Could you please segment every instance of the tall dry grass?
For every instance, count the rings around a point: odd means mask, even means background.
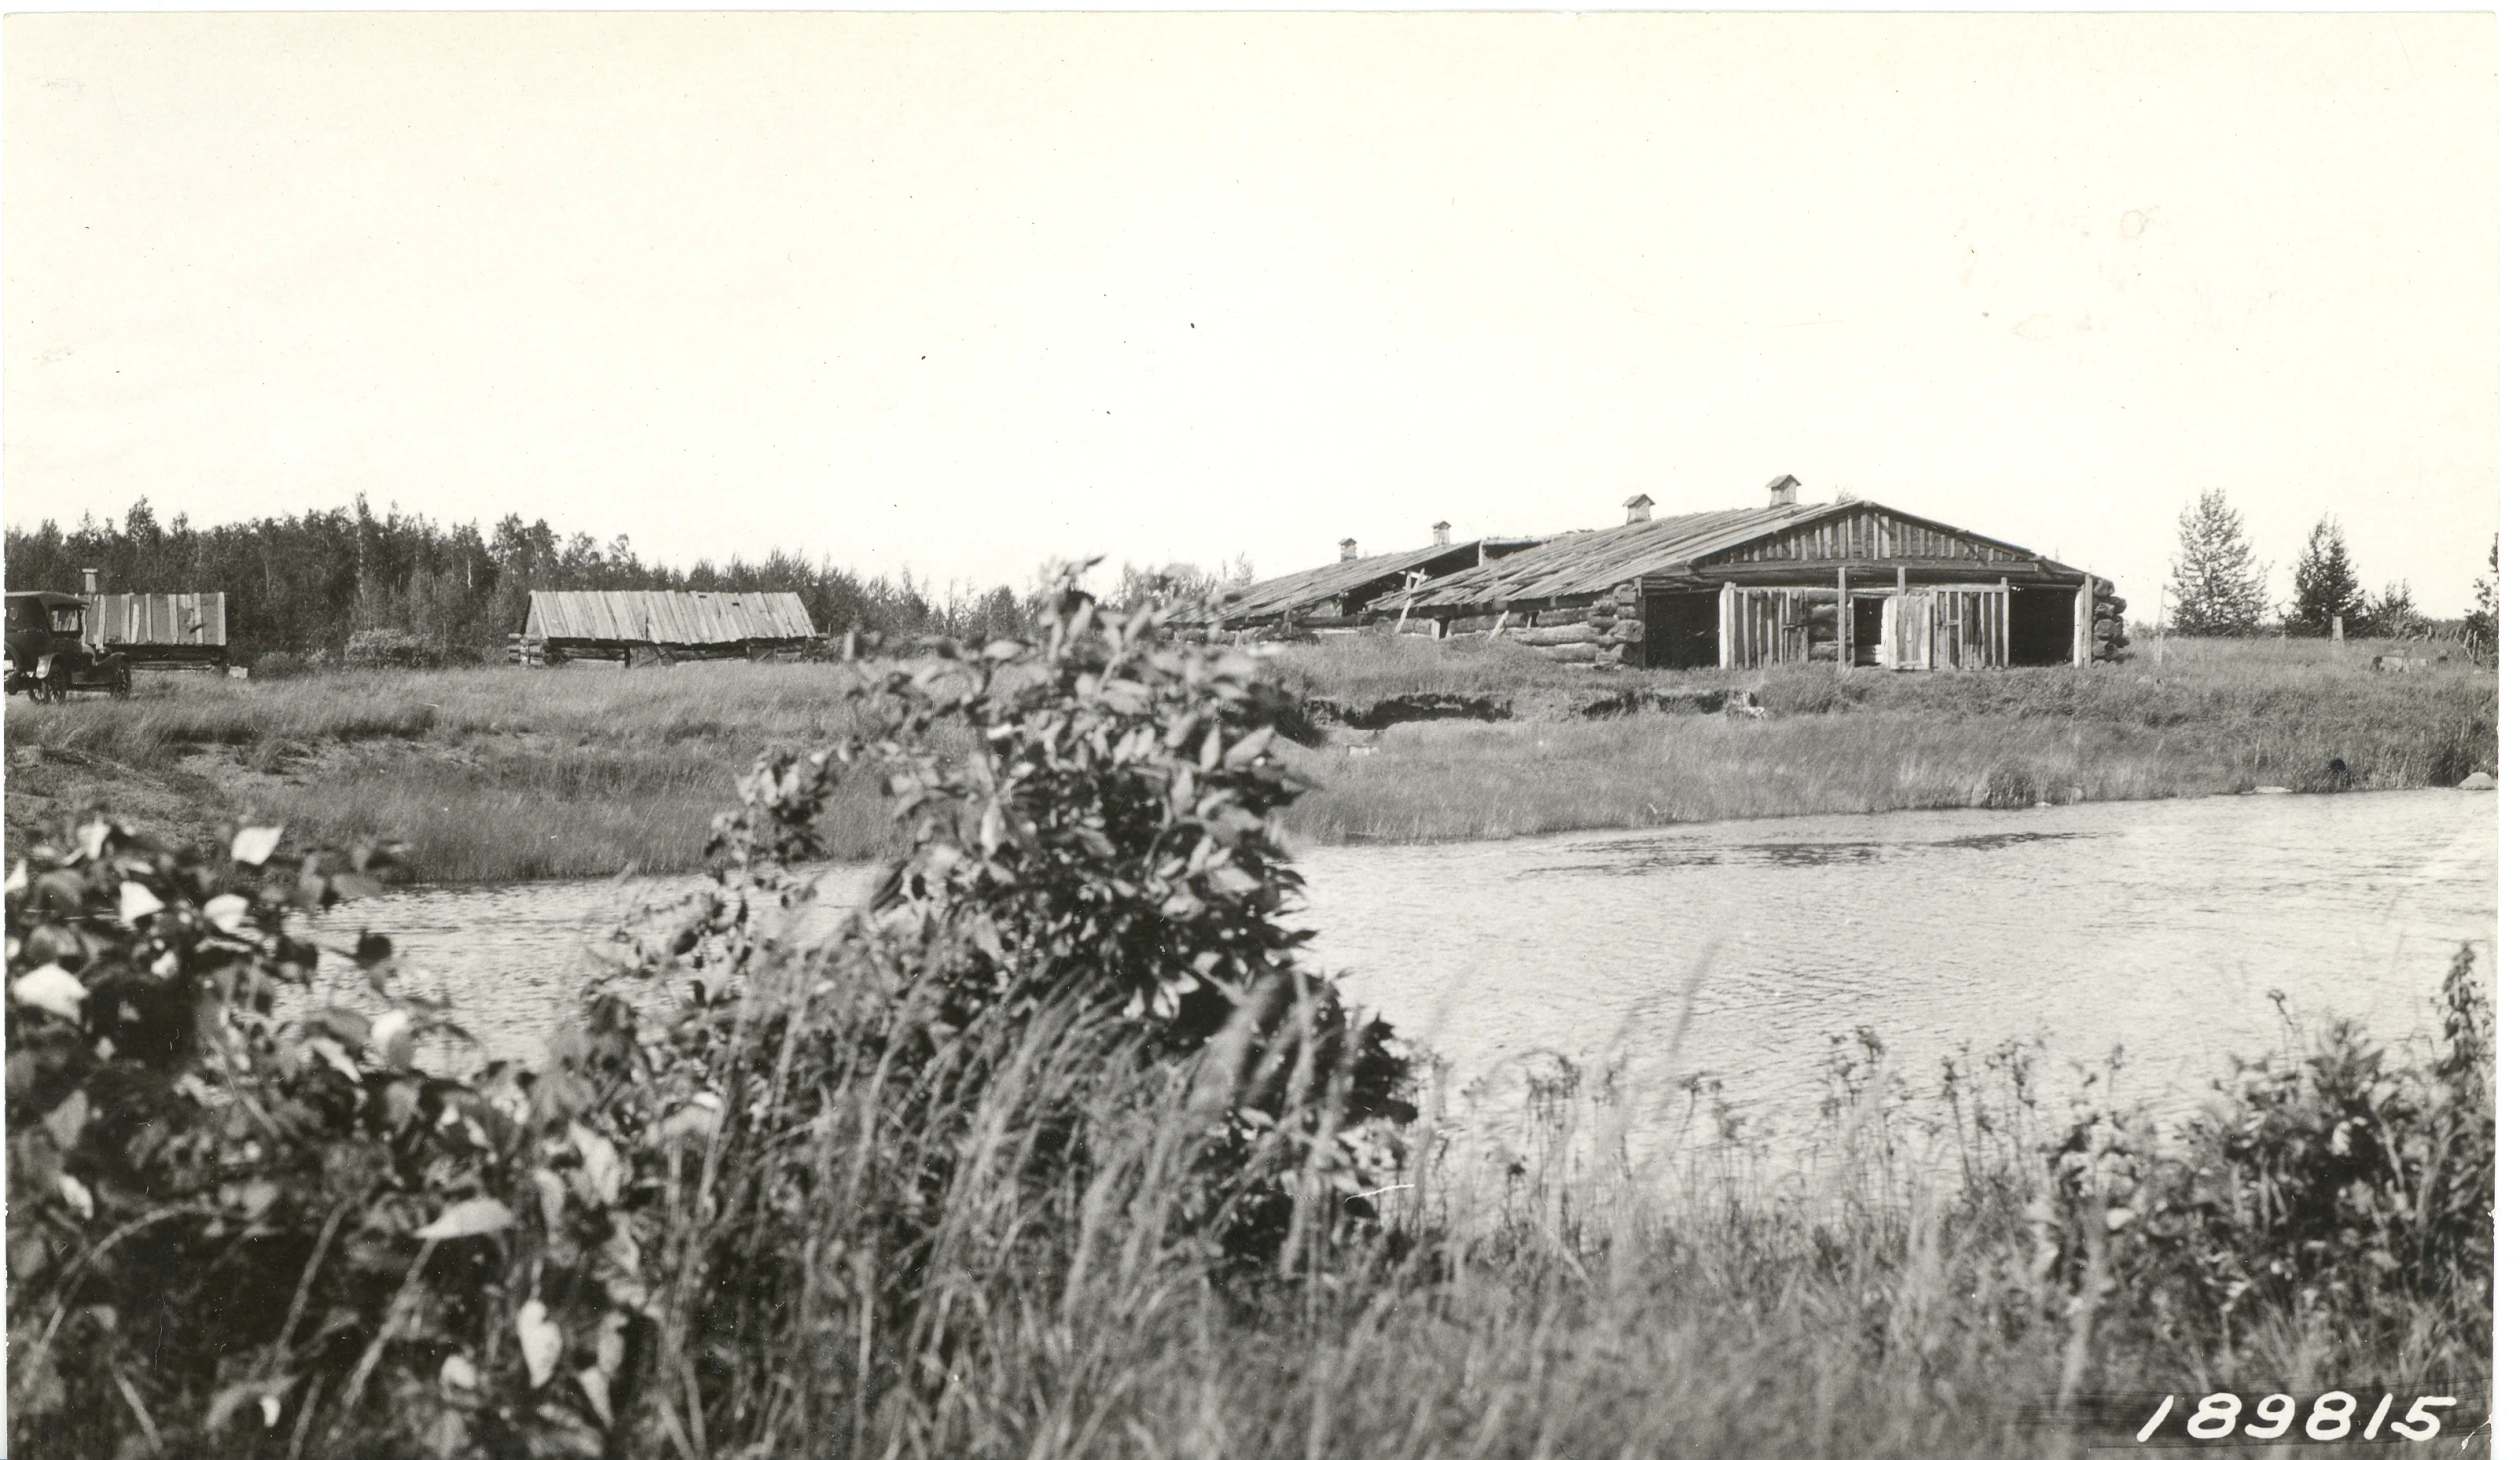
[[[152,771],[207,764],[231,816],[279,820],[324,843],[391,836],[408,843],[414,875],[433,882],[495,882],[695,868],[712,818],[732,793],[736,771],[764,749],[824,744],[854,730],[825,665],[703,663],[656,671],[492,669],[351,672],[264,683],[152,676],[130,702],[95,700],[45,708],[12,701],[5,724],[10,744],[96,760],[109,780],[114,765]],[[825,831],[842,857],[874,857],[894,843],[872,793],[837,801]]]
[[[1833,1068],[1822,1143],[1780,1167],[1722,1136],[1667,1166],[1640,1166],[1621,1139],[1654,1092],[1567,1072],[1534,1082],[1524,1130],[1499,1149],[1450,1144],[1430,1126],[1402,1178],[1373,1196],[1380,1230],[1308,1251],[1285,1273],[1220,1265],[1213,1235],[1179,1219],[1223,1091],[1216,1061],[1160,1073],[1114,1055],[1130,1034],[1093,1013],[1065,1005],[973,1031],[952,1122],[880,1080],[902,1022],[875,1009],[845,1066],[813,1066],[812,1097],[726,1145],[713,1182],[676,1209],[687,1240],[745,1277],[690,1310],[715,1454],[1454,1457],[1519,1455],[2003,1457],[2071,1453],[2131,1434],[2072,1430],[2063,1419],[2082,1396],[2378,1387],[2460,1395],[2469,1415],[2484,1411],[2490,1290],[2473,1278],[2422,1288],[2363,1286],[2216,1311],[2210,1296],[2147,1274],[2141,1227],[2080,1239],[2047,1218],[2095,1189],[2074,1152],[2100,1149],[2118,1202],[2170,1197],[2174,1153],[2133,1135],[2140,1118],[2100,1106],[2042,1106],[2015,1053],[1969,1065],[1927,1099],[1885,1090],[1880,1062],[1856,1057]],[[826,990],[808,1013],[801,978],[767,983],[766,1028],[829,1027],[832,969],[805,965]],[[929,1199],[934,1239],[904,1242],[899,1193],[920,1169],[954,1173]],[[2248,1201],[2278,1208],[2299,1198],[2300,1173],[2251,1185]],[[1034,1174],[1049,1150],[1079,1167],[1045,1187]],[[2274,1245],[2238,1248],[2274,1288]],[[2243,1112],[2190,1138],[2256,1128]],[[807,1188],[828,1198],[799,1206],[779,1194]]]
[[[1324,841],[1458,839],[1750,817],[2224,794],[2266,787],[2315,791],[2443,786],[2498,764],[2496,681],[2463,665],[2381,676],[2368,669],[2369,643],[2349,645],[2350,660],[2299,641],[2173,641],[2165,664],[2145,652],[2135,664],[1954,674],[1902,674],[1796,667],[1758,672],[1662,672],[1633,682],[1748,690],[1762,703],[1760,719],[1646,712],[1585,721],[1562,712],[1577,688],[1631,683],[1630,678],[1558,666],[1516,646],[1364,638],[1288,651],[1279,662],[1317,693],[1380,695],[1474,673],[1493,660],[1512,660],[1542,712],[1497,724],[1413,723],[1302,754],[1298,762],[1318,788],[1295,810],[1295,829]]]

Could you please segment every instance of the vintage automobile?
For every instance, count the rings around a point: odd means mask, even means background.
[[[76,595],[48,592],[13,592],[5,594],[5,694],[24,692],[39,703],[64,699],[75,690],[105,691],[120,699],[131,694],[132,674],[128,659],[121,651],[101,653],[84,639],[86,604]]]

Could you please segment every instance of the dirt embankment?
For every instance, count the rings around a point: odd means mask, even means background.
[[[143,767],[72,748],[16,746],[9,753],[5,800],[5,850],[12,862],[38,840],[59,835],[66,821],[98,807],[143,833],[211,847],[268,798],[267,792],[326,780],[354,784],[361,769],[379,770],[387,760],[414,758],[415,746],[395,742],[382,745],[245,747],[203,746],[171,766]]]
[[[35,842],[57,834],[66,819],[88,809],[109,805],[117,818],[151,833],[205,844],[213,842],[229,814],[229,801],[215,782],[190,768],[150,771],[72,750],[19,747],[10,752],[5,797],[5,847],[12,863]]]

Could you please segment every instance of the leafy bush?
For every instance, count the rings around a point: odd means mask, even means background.
[[[798,1433],[799,1405],[943,1425],[931,1449],[971,1449],[980,1432],[944,1399],[1009,1315],[1062,1324],[1231,1258],[1290,1269],[1363,1228],[1348,1198],[1391,1175],[1405,1070],[1382,1024],[1351,1021],[1330,987],[1296,969],[1277,911],[1298,883],[1267,821],[1293,790],[1268,752],[1277,697],[1242,661],[1159,645],[1149,613],[1123,620],[1071,592],[1044,612],[1041,641],[855,675],[877,730],[819,756],[766,756],[717,830],[711,882],[621,970],[644,988],[593,985],[540,1071],[427,1069],[419,1056],[463,1043],[445,1008],[395,991],[391,947],[363,935],[356,998],[337,998],[288,915],[373,891],[392,848],[291,855],[272,829],[239,830],[223,857],[160,846],[96,819],[18,868],[8,892],[11,1439],[48,1453],[653,1454]],[[782,914],[811,894],[795,873],[841,765],[880,763],[916,840],[882,901],[824,940],[790,942]],[[922,731],[948,718],[973,728],[982,747],[962,765],[941,763]],[[794,1356],[846,1354],[820,1365],[799,1389]]]
[[[349,668],[427,669],[444,667],[448,660],[442,645],[410,632],[392,629],[377,628],[354,631],[342,650],[342,663]]]
[[[2329,1021],[2300,1054],[2244,1060],[2217,1088],[2222,1099],[2167,1142],[2140,1120],[2085,1110],[2049,1155],[2058,1198],[2036,1214],[2050,1234],[2049,1254],[2085,1263],[2098,1251],[2134,1322],[2231,1346],[2231,1334],[2296,1319],[2353,1327],[2355,1346],[2383,1352],[2425,1324],[2440,1321],[2479,1364],[2490,1351],[2493,1161],[2492,1026],[2471,950],[2462,949],[2443,982],[2443,1044],[2428,1063],[2394,1060],[2349,1021]]]
[[[946,643],[915,666],[854,667],[845,691],[866,730],[822,754],[766,756],[744,785],[745,810],[722,820],[713,849],[721,871],[681,936],[649,970],[705,980],[751,962],[759,950],[713,929],[751,926],[750,898],[798,896],[785,868],[818,857],[828,798],[849,766],[876,766],[912,843],[872,900],[871,915],[841,937],[871,967],[913,970],[926,1019],[956,1034],[1003,1019],[1118,1020],[1135,1060],[1173,1066],[1207,1050],[1231,1050],[1231,1067],[1211,1073],[1239,1093],[1201,1140],[1206,1177],[1181,1203],[1193,1221],[1222,1222],[1217,1239],[1242,1258],[1293,1261],[1292,1239],[1336,1234],[1303,1226],[1305,1203],[1369,1190],[1396,1170],[1409,1073],[1386,1024],[1351,1020],[1334,986],[1297,968],[1293,956],[1309,936],[1282,921],[1300,881],[1270,819],[1297,791],[1271,750],[1280,724],[1301,719],[1292,697],[1247,657],[1170,643],[1151,607],[1126,615],[1100,607],[1069,583],[1042,602],[1035,642],[998,641],[973,654]],[[932,749],[947,727],[976,748],[958,761]],[[896,1056],[905,1075],[918,1073],[931,1056],[915,1048]],[[1054,1124],[1069,1117],[1052,1095],[1034,1116]],[[1257,1164],[1270,1172],[1263,1191],[1243,1184]]]
[[[14,1449],[112,1455],[142,1437],[150,1448],[214,1448],[226,1436],[272,1430],[324,1453],[344,1421],[445,1440],[458,1402],[497,1383],[510,1208],[527,1144],[531,1080],[501,1068],[464,1083],[422,1073],[413,1054],[432,1035],[453,1032],[438,1005],[392,992],[390,946],[363,936],[353,958],[367,975],[365,1007],[318,1000],[312,988],[320,950],[287,931],[289,913],[373,891],[389,848],[297,856],[276,851],[277,831],[241,829],[224,857],[166,847],[94,819],[24,862],[9,878],[10,1416]]]
[[[299,678],[320,672],[327,667],[328,661],[324,652],[319,650],[303,654],[287,651],[269,651],[255,658],[250,667],[253,679],[280,680]]]

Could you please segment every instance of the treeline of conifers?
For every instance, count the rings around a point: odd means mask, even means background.
[[[248,664],[261,654],[338,655],[356,632],[382,629],[412,636],[451,658],[497,657],[524,622],[530,592],[539,589],[648,589],[741,592],[792,591],[801,595],[818,631],[995,638],[1018,629],[1023,606],[1012,587],[938,592],[904,572],[899,579],[868,577],[790,552],[682,568],[646,563],[621,535],[606,542],[510,514],[486,533],[476,524],[446,525],[391,509],[379,516],[362,497],[351,506],[196,529],[182,514],[163,524],[144,498],[116,521],[5,529],[6,588],[78,592],[83,568],[98,569],[102,592],[225,592],[232,658]]]

